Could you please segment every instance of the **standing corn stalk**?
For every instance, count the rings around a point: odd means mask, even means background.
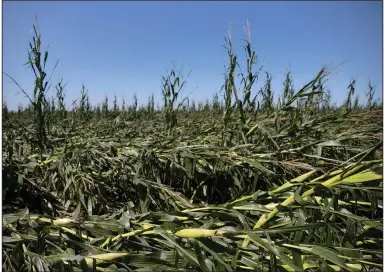
[[[256,64],[257,60],[256,52],[251,48],[251,31],[249,22],[247,20],[247,26],[243,28],[247,37],[246,44],[244,48],[247,58],[246,63],[247,61],[247,74],[245,75],[241,72],[243,87],[243,108],[248,110],[250,107],[253,112],[255,105],[257,95],[251,100],[251,89],[254,84],[257,80],[260,72],[263,67],[262,65],[255,73],[253,70],[254,65]]]
[[[266,78],[264,87],[261,91],[262,95],[262,99],[261,108],[267,112],[269,114],[272,112],[273,108],[273,92],[271,88],[271,85],[272,77],[270,73],[266,72]]]
[[[67,113],[64,101],[65,96],[64,91],[66,84],[64,85],[62,84],[62,80],[60,80],[60,81],[55,87],[57,92],[56,93],[59,109],[59,120],[63,121],[66,117]]]
[[[47,109],[46,108],[46,101],[45,97],[46,91],[50,88],[47,86],[49,80],[45,81],[46,76],[45,69],[48,57],[48,53],[47,50],[44,54],[44,58],[42,60],[41,45],[41,36],[38,25],[37,17],[35,17],[36,21],[36,25],[33,25],[34,35],[33,40],[33,44],[29,42],[30,50],[28,53],[28,61],[26,64],[30,66],[34,74],[35,78],[35,82],[33,100],[30,97],[18,83],[10,76],[4,72],[4,74],[10,78],[21,90],[24,94],[29,100],[32,106],[34,112],[36,140],[39,151],[40,159],[42,159],[42,155],[45,148],[47,142],[45,117]],[[54,70],[57,66],[57,61]]]
[[[366,94],[366,95],[368,99],[368,105],[367,105],[370,112],[372,110],[374,105],[373,100],[373,99],[375,92],[375,88],[372,84],[371,80],[369,80],[368,87],[369,89],[367,93]]]
[[[81,97],[80,101],[79,110],[80,119],[84,119],[88,114],[86,107],[88,99],[88,91],[86,90],[84,84],[82,87],[81,93]]]
[[[44,72],[46,63],[48,58],[48,54],[47,50],[44,54],[44,59],[42,67],[41,60],[41,37],[36,17],[36,25],[33,26],[34,30],[33,45],[29,43],[31,51],[28,54],[28,60],[27,64],[29,64],[33,71],[35,76],[34,99],[33,103],[35,115],[36,133],[40,154],[42,160],[42,152],[43,152],[47,137],[46,136],[45,124],[44,103],[44,98],[47,85],[47,82],[45,82],[46,73]]]
[[[251,100],[251,90],[258,77],[258,75],[262,68],[262,66],[254,73],[253,68],[256,63],[256,52],[251,47],[251,32],[249,24],[247,20],[247,25],[244,30],[247,37],[246,44],[244,47],[247,59],[247,70],[246,74],[243,73],[237,61],[237,55],[233,53],[232,36],[232,31],[231,24],[225,41],[226,45],[223,47],[227,49],[229,60],[229,66],[226,70],[225,78],[225,82],[222,88],[225,92],[224,93],[225,106],[223,115],[224,127],[222,139],[224,145],[226,145],[225,136],[230,120],[231,114],[236,107],[236,105],[240,115],[240,121],[242,124],[241,135],[244,143],[246,144],[247,140],[245,135],[248,130],[246,125],[247,123],[246,110],[254,111],[257,95]],[[235,74],[236,66],[239,66],[241,78],[241,84],[243,88],[243,100],[240,99],[238,95],[235,83]],[[235,100],[235,105],[232,105],[231,99],[233,93]]]
[[[177,112],[179,108],[183,103],[185,99],[180,103],[176,109],[174,106],[186,82],[187,81],[182,81],[180,85],[180,79],[181,69],[179,74],[177,77],[173,68],[167,75],[162,77],[162,91],[164,103],[164,111],[166,120],[167,132],[168,136],[170,135],[174,128],[177,124]]]
[[[235,84],[234,82],[236,65],[237,61],[237,56],[233,54],[232,43],[232,28],[231,23],[229,29],[226,39],[224,37],[226,45],[223,47],[227,49],[229,60],[229,66],[224,75],[225,77],[225,82],[222,88],[224,91],[224,98],[225,104],[223,116],[223,123],[224,127],[222,135],[222,140],[224,147],[227,143],[225,137],[229,122],[230,122],[232,111],[233,113],[234,107],[232,104],[232,93],[235,92],[236,94]],[[236,95],[237,98],[237,94]]]
[[[346,102],[345,101],[346,112],[350,112],[352,108],[352,96],[354,95],[355,89],[355,85],[356,81],[354,78],[349,85],[348,88],[349,89],[348,92]]]
[[[105,118],[106,117],[108,116],[109,109],[108,111],[108,97],[106,94],[104,101],[102,103],[102,112]]]

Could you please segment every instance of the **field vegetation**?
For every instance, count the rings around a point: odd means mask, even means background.
[[[367,85],[367,105],[361,105],[355,92],[355,79],[345,89],[346,98],[340,107],[332,103],[331,92],[325,90],[326,79],[334,71],[325,66],[304,86],[294,88],[292,75],[288,72],[283,86],[272,86],[272,75],[258,65],[256,52],[252,48],[250,30],[248,25],[245,45],[246,59],[242,62],[233,50],[230,30],[225,40],[228,59],[222,90],[206,103],[192,101],[182,96],[187,77],[183,77],[183,72],[173,69],[162,77],[162,107],[155,107],[154,95],[150,96],[146,105],[139,105],[135,94],[132,106],[114,96],[111,108],[108,95],[101,104],[91,105],[87,88],[83,85],[77,101],[67,101],[65,80],[53,84],[44,66],[50,61],[48,52],[42,51],[42,37],[36,22],[33,39],[29,46],[28,63],[35,78],[34,92],[20,88],[21,93],[28,97],[30,104],[13,112],[2,104],[3,140],[2,152],[3,244],[3,271],[286,271],[383,271],[383,206],[382,176],[383,160],[382,137],[382,102],[374,100],[375,87],[370,81]],[[263,87],[256,91],[255,84],[263,80]],[[10,78],[17,84],[17,75],[4,75]],[[57,92],[54,97],[47,97],[48,90]]]

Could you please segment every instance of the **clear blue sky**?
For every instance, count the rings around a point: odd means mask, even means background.
[[[194,90],[190,98],[197,100],[211,99],[213,94],[219,91],[223,83],[224,66],[228,56],[222,46],[230,21],[233,29],[233,41],[241,62],[245,63],[243,46],[245,37],[243,29],[248,18],[251,25],[253,44],[259,59],[258,65],[263,64],[266,70],[273,75],[272,87],[277,94],[281,92],[286,70],[291,69],[295,88],[300,88],[314,77],[323,65],[331,62],[333,67],[348,58],[352,59],[341,67],[331,76],[327,86],[331,91],[335,102],[344,100],[351,77],[356,77],[356,89],[362,102],[366,101],[365,94],[369,77],[377,87],[376,97],[382,99],[382,2],[335,2],[331,1],[313,2],[142,2],[12,2],[3,2],[3,71],[13,76],[30,95],[33,91],[33,80],[32,73],[27,66],[23,66],[27,59],[28,42],[32,40],[32,27],[35,11],[38,16],[44,49],[49,49],[49,69],[59,59],[59,65],[52,78],[54,85],[61,78],[68,83],[66,91],[68,103],[79,97],[82,83],[89,89],[91,103],[100,103],[106,93],[113,100],[114,94],[131,104],[133,94],[137,93],[139,103],[145,103],[153,92],[157,103],[161,101],[161,77],[167,69],[172,68],[172,60],[180,67],[184,65],[185,74],[192,70],[187,86],[183,94],[187,95]],[[28,104],[22,94],[15,96],[19,89],[4,75],[3,80],[3,98],[11,109],[16,109],[19,103]],[[264,85],[264,71],[257,86]],[[49,93],[54,95],[54,87]]]

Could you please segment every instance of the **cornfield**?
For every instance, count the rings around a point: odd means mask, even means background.
[[[265,85],[256,93],[253,86],[262,76],[250,38],[250,27],[246,27],[246,71],[237,71],[240,61],[232,49],[231,29],[225,41],[228,57],[222,91],[214,96],[212,102],[197,103],[181,96],[186,79],[174,69],[162,78],[163,105],[155,109],[154,95],[150,97],[147,105],[138,106],[136,94],[133,105],[121,104],[115,96],[110,109],[107,96],[101,104],[90,105],[87,88],[83,86],[78,101],[68,108],[65,99],[65,83],[61,81],[55,85],[56,97],[46,97],[49,81],[44,70],[49,54],[40,50],[41,37],[37,22],[34,26],[35,34],[28,58],[30,67],[36,78],[33,96],[23,89],[31,104],[12,112],[3,104],[3,248],[3,271],[293,271],[383,271],[382,192],[382,105],[372,100],[374,89],[371,81],[368,86],[368,105],[353,102],[355,80],[346,89],[346,102],[340,106],[333,105],[323,85],[331,71],[325,66],[300,90],[294,90],[289,72],[276,104],[270,74],[266,73]]]

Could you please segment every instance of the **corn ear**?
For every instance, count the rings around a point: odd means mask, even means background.
[[[226,232],[216,230],[212,230],[197,228],[192,228],[188,229],[183,229],[176,232],[175,231],[175,235],[181,238],[204,238],[214,236],[220,236],[224,234]]]
[[[121,252],[117,253],[108,253],[93,255],[86,258],[85,259],[88,265],[93,263],[93,259],[96,259],[97,264],[98,263],[106,261],[111,261],[121,257],[126,256],[129,254],[124,252]]]
[[[72,224],[76,222],[75,220],[68,218],[61,218],[59,219],[53,220],[53,224],[57,226],[64,226]]]

